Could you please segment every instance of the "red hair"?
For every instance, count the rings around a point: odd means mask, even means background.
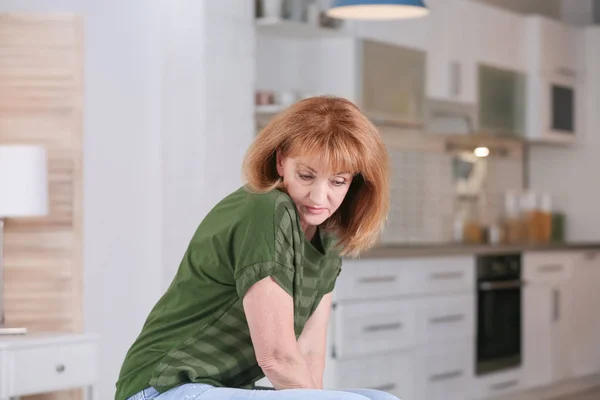
[[[343,98],[321,96],[305,99],[293,105],[273,118],[271,122],[262,130],[248,150],[244,162],[244,174],[249,189],[258,192],[266,192],[282,186],[282,182],[276,168],[276,153],[278,149],[287,157],[316,157],[324,160],[334,171],[346,171],[355,174],[347,194],[337,211],[321,225],[324,229],[335,233],[338,237],[342,255],[358,256],[362,252],[372,247],[377,241],[388,214],[389,206],[389,168],[388,153],[377,129],[360,111],[357,106]]]

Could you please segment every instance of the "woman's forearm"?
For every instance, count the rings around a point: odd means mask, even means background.
[[[305,357],[305,361],[312,377],[318,389],[323,389],[323,382],[324,368],[325,364],[324,359],[321,355],[314,355],[310,354]]]
[[[311,367],[307,364],[305,359],[297,349],[291,349],[283,351],[275,352],[274,354],[259,361],[259,364],[266,376],[277,390],[302,388],[305,389],[316,389],[322,386],[315,382]]]

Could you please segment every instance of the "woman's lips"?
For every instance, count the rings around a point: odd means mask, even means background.
[[[312,214],[321,214],[326,212],[327,210],[326,208],[318,207],[314,207],[306,206],[307,211]]]

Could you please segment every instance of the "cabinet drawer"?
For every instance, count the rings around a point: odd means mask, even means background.
[[[572,261],[576,253],[548,252],[542,253],[528,253],[523,256],[523,277],[526,282],[531,283],[543,283],[554,284],[566,279],[570,276]]]
[[[392,297],[407,292],[407,281],[405,269],[401,261],[395,260],[362,260],[360,261],[344,261],[341,273],[336,284],[336,300],[347,300]]]
[[[473,382],[473,363],[474,345],[472,341],[468,342],[447,343],[442,345],[424,347],[418,350],[418,358],[419,372],[417,377],[419,394],[415,398],[431,400],[464,400],[470,398],[469,392]]]
[[[417,300],[417,340],[421,343],[436,343],[465,338],[471,338],[475,336],[474,314],[475,312],[475,297],[472,293],[468,295],[461,295],[438,297]]]
[[[383,355],[363,357],[347,360],[341,360],[336,363],[336,370],[335,375],[336,385],[335,389],[364,388],[381,390],[392,394],[402,399],[414,399],[414,356],[412,352],[396,352]]]
[[[412,293],[424,293],[428,294],[460,292],[473,292],[475,288],[475,281],[474,274],[475,272],[474,257],[443,257],[445,258],[425,259],[416,259],[405,261],[411,263],[409,274],[410,284],[409,288]]]
[[[508,395],[518,391],[524,388],[524,382],[521,368],[503,372],[494,373],[485,376],[476,378],[473,386],[475,390],[474,397],[477,399],[483,399],[493,397]]]
[[[60,345],[13,350],[9,352],[8,358],[13,367],[11,371],[10,384],[11,388],[9,392],[11,396],[16,396],[60,390],[70,387],[80,387],[93,383],[96,376],[96,347],[92,344]]]
[[[335,331],[336,354],[339,359],[360,355],[364,355],[404,348],[414,345],[415,339],[415,317],[414,302],[407,300],[384,300],[380,301],[368,301],[352,304],[340,303],[335,311]]]

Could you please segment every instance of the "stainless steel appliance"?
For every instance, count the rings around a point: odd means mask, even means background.
[[[476,374],[480,375],[520,366],[522,358],[522,351],[521,339],[522,335],[521,314],[523,281],[521,279],[521,254],[508,254],[504,255],[491,255],[479,256],[477,260],[477,333]]]

